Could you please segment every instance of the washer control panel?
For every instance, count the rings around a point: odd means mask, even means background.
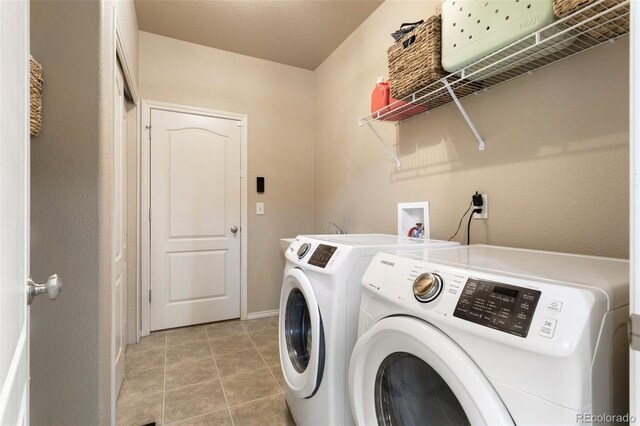
[[[468,278],[454,311],[454,316],[469,321],[521,337],[527,337],[535,310],[541,295],[541,291],[505,284],[478,279]]]
[[[309,259],[308,264],[316,266],[321,268],[325,268],[333,255],[337,249],[337,247],[323,244],[319,244],[313,254]]]

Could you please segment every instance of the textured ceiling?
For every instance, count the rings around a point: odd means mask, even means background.
[[[173,38],[307,69],[313,70],[375,10],[383,2],[376,0],[338,1],[332,0],[190,0],[136,0],[135,5],[140,30]]]

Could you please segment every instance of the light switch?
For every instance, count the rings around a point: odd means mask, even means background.
[[[264,215],[264,204],[263,202],[260,202],[256,203],[256,215]]]

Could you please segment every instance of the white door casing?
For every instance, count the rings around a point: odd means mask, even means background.
[[[112,294],[113,310],[112,314],[113,346],[112,350],[113,355],[112,368],[114,368],[114,381],[112,385],[112,400],[116,401],[124,376],[124,354],[126,347],[126,333],[127,329],[126,318],[126,261],[127,257],[126,238],[126,113],[125,84],[123,75],[120,67],[116,67],[114,86],[113,141],[113,207],[112,264]]]
[[[640,212],[640,180],[640,121],[638,117],[640,113],[640,66],[638,62],[640,55],[640,11],[635,3],[630,9],[630,94],[630,171],[630,307],[630,314],[637,319],[640,314]],[[630,369],[629,373],[630,397],[630,413],[636,420],[640,418],[640,351],[630,349]],[[633,334],[637,334],[640,330],[632,329]],[[631,321],[632,326],[635,321]]]
[[[150,330],[156,330],[240,317],[241,177],[241,150],[242,130],[240,121],[189,113],[152,109],[150,115],[151,130],[150,197],[150,285],[151,289]]]
[[[25,1],[1,1],[0,6],[0,424],[29,424],[29,309],[27,303],[26,285],[29,273],[29,213],[30,193],[29,164],[30,160],[29,111],[29,3]]]

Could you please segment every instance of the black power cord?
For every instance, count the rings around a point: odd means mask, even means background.
[[[464,218],[471,208],[473,203],[470,203],[468,208],[463,214],[460,219],[459,224],[456,231],[448,240],[449,241],[451,241],[458,233],[460,229],[462,222]]]
[[[482,208],[478,208],[474,209],[469,217],[467,229],[467,245],[471,244],[470,243],[470,225],[474,214],[483,212],[482,211]]]

